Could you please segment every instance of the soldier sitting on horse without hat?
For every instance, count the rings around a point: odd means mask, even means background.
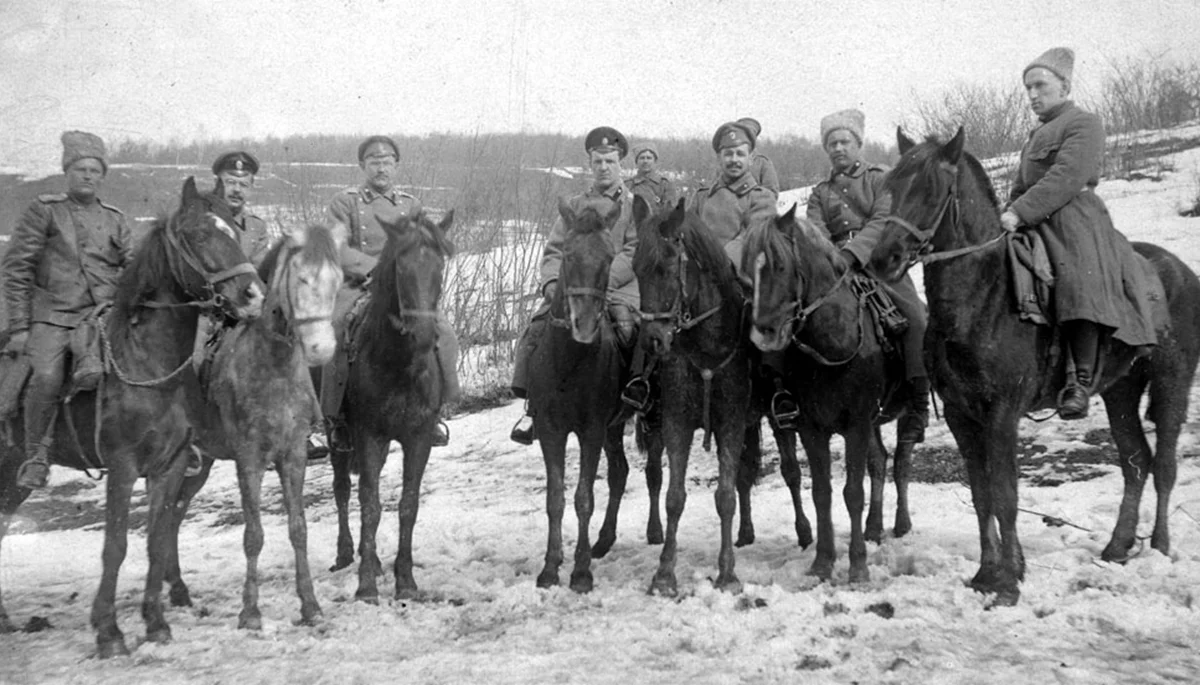
[[[862,147],[865,118],[861,110],[847,109],[828,115],[821,120],[821,140],[832,166],[829,178],[816,185],[807,201],[807,218],[822,229],[840,249],[850,268],[861,269],[866,264],[886,225],[886,218],[891,210],[891,195],[884,188],[884,178],[889,168],[862,160]],[[930,385],[924,362],[923,344],[927,323],[927,312],[908,273],[895,284],[878,283],[890,296],[896,307],[909,322],[903,336],[903,351],[909,404],[897,427],[897,442],[922,442],[928,421]]]
[[[321,370],[320,399],[330,443],[330,449],[350,450],[342,409],[347,373],[348,338],[346,334],[358,309],[354,304],[365,292],[364,284],[374,268],[387,241],[387,234],[380,221],[390,224],[421,209],[421,200],[396,188],[394,183],[399,157],[398,145],[389,136],[375,135],[365,139],[358,147],[358,160],[365,177],[361,185],[344,190],[332,199],[328,211],[332,219],[348,227],[348,243],[342,253],[342,263],[347,285],[339,292],[334,320],[342,342],[333,360]],[[439,311],[436,318],[437,328],[435,354],[441,372],[443,401],[455,401],[461,394],[457,372],[458,343],[455,332],[444,313]],[[450,440],[446,426],[439,421],[432,436],[432,446],[446,446]]]
[[[615,128],[604,126],[592,130],[585,138],[584,144],[593,178],[591,186],[586,192],[572,198],[572,202],[583,201],[596,206],[600,215],[605,217],[614,203],[621,205],[619,217],[609,231],[615,254],[610,270],[607,292],[609,315],[614,325],[617,340],[623,349],[629,350],[636,340],[637,324],[636,312],[641,304],[636,279],[632,269],[632,260],[637,244],[637,232],[632,217],[632,194],[625,186],[621,177],[621,161],[629,151],[627,139]],[[566,231],[563,219],[559,217],[548,235],[541,263],[541,289],[544,299],[522,336],[517,348],[511,387],[516,397],[527,398],[529,378],[528,365],[533,352],[544,336],[551,302],[557,289]],[[535,438],[533,418],[528,412],[515,425],[510,435],[511,439],[521,444],[531,444]]]
[[[40,195],[23,213],[14,230],[3,263],[10,338],[3,353],[27,356],[32,372],[25,389],[24,410],[25,461],[18,472],[18,486],[31,489],[44,487],[49,474],[49,452],[62,389],[69,368],[75,389],[93,389],[104,371],[95,333],[94,311],[114,299],[119,272],[130,262],[132,242],[130,228],[121,211],[101,201],[98,195],[107,174],[106,150],[101,137],[81,131],[67,131],[62,136],[66,193]]]

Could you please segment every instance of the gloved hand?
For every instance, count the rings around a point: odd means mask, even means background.
[[[557,280],[554,280],[547,283],[543,288],[543,294],[547,302],[552,302],[557,292],[558,288]]]
[[[17,356],[24,353],[28,341],[29,335],[28,330],[24,330],[13,333],[3,350],[0,354],[8,356]]]
[[[852,271],[861,270],[862,266],[855,254],[849,250],[842,248],[840,252],[846,263],[848,269]]]

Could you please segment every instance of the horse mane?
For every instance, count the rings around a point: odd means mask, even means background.
[[[690,257],[700,265],[702,271],[713,276],[723,299],[727,301],[740,302],[744,297],[734,269],[724,248],[708,226],[700,216],[695,206],[686,212],[682,227],[682,239]]]
[[[914,185],[917,190],[926,190],[922,181],[925,177],[923,173],[932,164],[941,162],[940,155],[943,143],[935,134],[927,135],[923,142],[914,146],[903,155],[886,177],[885,184],[887,190],[894,193],[899,189],[899,179],[914,176]],[[976,184],[984,190],[988,200],[993,207],[998,207],[1000,202],[990,177],[977,158],[968,152],[964,151],[960,160],[974,177]]]
[[[300,252],[302,262],[308,265],[316,265],[329,262],[338,263],[340,259],[339,250],[331,232],[326,225],[311,222],[306,229],[306,238]],[[281,239],[274,243],[264,257],[258,269],[259,276],[264,283],[271,283],[275,272],[279,265],[284,246],[294,244],[291,240]]]
[[[165,232],[172,219],[164,214],[158,216],[154,221],[151,229],[135,252],[129,264],[121,272],[118,278],[114,300],[115,309],[129,314],[147,300],[165,283],[173,282],[174,277],[171,273],[166,249]]]

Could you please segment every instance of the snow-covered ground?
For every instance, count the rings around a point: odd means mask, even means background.
[[[100,572],[101,526],[37,532],[37,521],[19,516],[3,544],[0,583],[11,618],[22,625],[35,616],[49,620],[47,631],[0,636],[0,683],[70,682],[341,683],[402,682],[439,683],[791,683],[1195,683],[1200,675],[1200,394],[1194,390],[1171,511],[1173,551],[1169,558],[1147,548],[1124,566],[1099,562],[1120,499],[1121,477],[1112,462],[1061,471],[1069,454],[1108,449],[1098,399],[1089,418],[1078,422],[1023,423],[1022,436],[1030,451],[1062,456],[1022,483],[1020,530],[1029,569],[1018,607],[986,610],[986,599],[963,585],[977,568],[978,545],[969,489],[958,483],[912,485],[913,534],[869,547],[871,582],[856,587],[847,584],[847,517],[837,497],[834,508],[840,558],[833,582],[819,585],[805,573],[815,553],[796,547],[786,489],[778,473],[766,474],[755,492],[757,543],[737,551],[737,571],[746,588],[737,596],[714,591],[717,520],[711,497],[715,458],[695,448],[690,469],[688,506],[680,525],[680,599],[666,599],[645,594],[661,549],[644,543],[648,506],[640,459],[628,444],[632,470],[615,548],[594,565],[596,589],[588,595],[533,587],[545,551],[544,476],[539,450],[510,443],[506,435],[521,411],[519,404],[452,419],[452,446],[436,450],[427,471],[415,539],[416,579],[427,596],[418,602],[355,603],[356,570],[326,571],[335,556],[336,523],[327,464],[311,467],[307,483],[310,554],[325,619],[316,627],[299,627],[291,558],[277,483],[267,479],[266,546],[260,564],[265,629],[259,634],[236,630],[244,568],[237,488],[232,464],[218,464],[181,534],[182,561],[197,606],[168,612],[176,640],[169,645],[139,644],[131,658],[98,662],[87,617]],[[1200,271],[1200,219],[1180,219],[1176,210],[1200,188],[1200,149],[1171,156],[1175,170],[1161,181],[1107,182],[1100,187],[1119,228],[1133,238],[1163,244]],[[144,530],[133,532],[118,592],[121,623],[133,647],[145,631],[138,612],[146,564]],[[62,511],[87,513],[104,494],[81,475],[56,469],[53,489],[32,498],[26,511],[44,512],[51,501]],[[389,569],[396,545],[400,459],[386,465],[380,550]],[[954,447],[945,425],[935,420],[919,456]],[[1153,488],[1147,488],[1139,534],[1148,536],[1153,517]],[[569,560],[575,525],[570,495],[564,527]],[[601,506],[607,495],[602,477],[595,488]],[[1043,514],[1074,524],[1052,527]],[[380,588],[391,597],[390,572]]]

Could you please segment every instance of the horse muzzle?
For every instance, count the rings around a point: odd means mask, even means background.
[[[751,327],[750,336],[751,342],[763,352],[772,352],[784,350],[790,344],[791,336],[791,325],[777,326],[762,325],[757,323]]]

